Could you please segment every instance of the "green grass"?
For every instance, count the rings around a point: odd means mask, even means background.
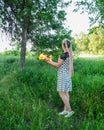
[[[74,70],[75,72],[72,78],[73,82],[73,90],[70,94],[72,109],[76,112],[71,118],[67,119],[58,116],[57,113],[63,109],[63,104],[58,95],[56,90],[57,74],[57,69],[46,64],[45,62],[34,59],[26,59],[26,66],[24,70],[20,70],[18,66],[19,66],[19,59],[11,56],[11,57],[2,56],[0,59],[0,125],[0,130],[103,130],[104,128],[104,98],[104,58],[78,58],[74,60]]]

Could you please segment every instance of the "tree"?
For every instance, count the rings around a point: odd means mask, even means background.
[[[98,27],[94,27],[90,29],[88,34],[83,33],[79,33],[81,34],[75,36],[75,42],[79,50],[80,48],[80,51],[85,51],[83,52],[87,51],[90,52],[94,54],[104,54],[104,28],[101,26],[96,26]]]
[[[93,24],[97,22],[101,25],[104,26],[104,0],[83,0],[75,2],[76,4],[76,9],[73,10],[76,11],[80,10],[81,12],[82,13],[87,12],[89,15],[89,19],[90,17],[91,24]]]
[[[88,35],[83,32],[81,32],[78,36],[76,33],[75,38],[75,42],[77,46],[80,51],[88,51],[88,47],[89,39]]]
[[[95,27],[91,29],[90,28],[89,35],[89,46],[88,47],[91,52],[96,54],[101,53],[99,54],[104,54],[104,28],[100,26],[99,27]]]
[[[61,10],[60,8],[63,7],[69,3],[63,3],[62,0],[1,0],[0,3],[0,12],[1,18],[0,23],[0,27],[7,32],[8,32],[11,34],[12,38],[13,39],[19,40],[17,41],[21,43],[21,50],[20,63],[20,67],[23,68],[25,64],[26,46],[27,41],[29,40],[33,41],[35,37],[35,42],[38,34],[40,36],[44,34],[47,35],[49,34],[50,30],[56,30],[62,26],[63,22],[65,19],[65,11]],[[59,10],[58,8],[59,7]]]

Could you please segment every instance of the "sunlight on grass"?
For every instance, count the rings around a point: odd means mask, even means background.
[[[78,57],[87,58],[104,58],[104,55],[97,55],[85,53],[80,53]]]

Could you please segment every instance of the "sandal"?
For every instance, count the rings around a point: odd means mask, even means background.
[[[74,113],[74,111],[71,111],[70,113],[69,111],[65,117],[66,118],[71,117]]]
[[[68,111],[64,110],[57,115],[64,115],[68,113],[66,112]]]

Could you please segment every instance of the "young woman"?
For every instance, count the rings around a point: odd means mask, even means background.
[[[69,97],[69,93],[68,92],[72,90],[72,82],[71,78],[73,71],[73,66],[72,51],[72,46],[71,42],[67,39],[64,39],[62,42],[62,48],[64,52],[63,53],[58,60],[58,62],[54,62],[48,58],[46,58],[47,63],[51,64],[51,65],[56,67],[58,68],[58,72],[57,87],[57,91],[59,92],[59,96],[60,96],[64,104],[64,110],[58,114],[61,115],[65,115],[66,118],[69,117],[74,114],[74,110],[73,112],[70,105]]]

